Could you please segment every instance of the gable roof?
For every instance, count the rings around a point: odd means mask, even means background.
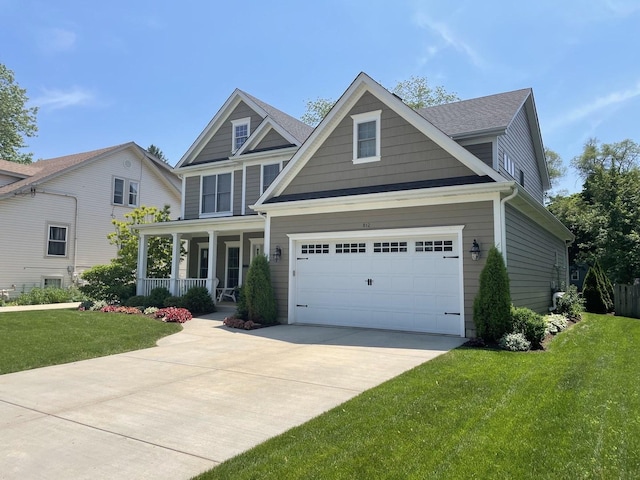
[[[453,138],[479,135],[505,131],[532,92],[530,88],[524,89],[455,102],[418,109],[418,113]]]
[[[245,103],[264,119],[260,124],[264,123],[265,119],[269,118],[274,128],[286,139],[294,145],[299,146],[306,140],[313,130],[313,128],[276,108],[237,88],[214,116],[177,164],[175,168],[189,165],[205,147],[226,120],[233,110],[241,101]],[[246,143],[250,141],[255,134],[264,131],[258,127],[252,131]],[[236,157],[246,150],[239,150],[232,156]]]
[[[362,95],[368,91],[412,125],[479,176],[485,176],[497,182],[507,181],[496,171],[460,145],[441,129],[422,116],[415,110],[406,105],[399,97],[395,96],[366,74],[361,72],[303,144],[277,178],[255,204],[262,205],[272,197],[281,195],[292,180],[304,166],[337,125],[348,113]]]
[[[0,160],[0,173],[19,178],[23,178],[35,174],[37,171],[32,164],[23,164],[4,160]]]
[[[128,148],[132,148],[140,155],[147,159],[159,168],[162,176],[165,181],[173,186],[177,191],[179,190],[176,184],[170,180],[165,173],[171,174],[171,168],[143,149],[133,142],[127,143],[91,151],[85,152],[38,161],[29,165],[26,165],[27,169],[21,169],[24,174],[22,179],[16,182],[0,187],[0,198],[19,192],[25,188],[40,184],[51,179],[61,175],[87,163],[97,160],[106,156]],[[2,161],[0,168],[11,162]]]

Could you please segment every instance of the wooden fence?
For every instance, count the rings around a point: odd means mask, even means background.
[[[634,318],[640,318],[640,285],[624,285],[616,284],[614,288],[614,306],[616,315]]]

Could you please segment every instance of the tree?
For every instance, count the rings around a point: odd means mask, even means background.
[[[477,336],[488,342],[495,342],[505,334],[512,331],[510,287],[508,275],[502,254],[494,246],[489,250],[486,262],[479,279],[479,289],[473,303],[473,316]]]
[[[268,324],[272,324],[276,323],[277,309],[276,301],[271,282],[269,264],[265,255],[257,255],[252,261],[247,274],[246,284],[244,287],[244,300],[246,304],[247,314],[247,319],[257,323]]]
[[[391,91],[402,99],[404,103],[414,109],[426,108],[426,107],[459,101],[461,99],[454,93],[450,93],[445,90],[443,86],[430,87],[426,77],[418,76],[411,76],[409,79],[398,82]]]
[[[147,152],[166,163],[169,163],[169,161],[165,156],[163,152],[158,147],[153,144],[152,144],[147,148]]]
[[[411,76],[408,80],[400,81],[390,91],[400,97],[410,107],[416,109],[460,100],[456,94],[447,92],[442,86],[430,87],[426,77]],[[309,125],[314,126],[318,125],[335,104],[335,100],[319,97],[315,100],[308,100],[306,104],[306,111],[301,117],[301,121]]]
[[[584,146],[583,153],[571,162],[585,179],[582,192],[568,196],[552,196],[548,209],[576,235],[576,241],[570,251],[570,261],[591,264],[599,261],[607,276],[613,281],[619,283],[633,283],[634,279],[640,276],[640,170],[638,163],[640,148],[635,142],[628,140],[611,144],[600,144],[592,138]]]
[[[107,238],[111,244],[118,246],[117,258],[111,261],[118,264],[131,273],[132,278],[135,278],[135,273],[137,269],[138,245],[139,233],[135,225],[170,221],[170,207],[166,204],[162,210],[154,207],[141,206],[124,215],[125,220],[112,219],[112,223],[115,227],[115,232],[109,233]],[[148,244],[147,276],[155,278],[168,278],[171,270],[172,252],[172,239],[163,237],[150,237]]]
[[[566,174],[566,167],[563,166],[562,159],[558,153],[548,148],[545,148],[545,158],[548,170],[549,177],[551,186],[555,186],[556,182]]]
[[[28,101],[25,89],[20,88],[15,82],[13,72],[4,65],[0,63],[0,159],[20,163],[28,164],[32,162],[33,153],[20,153],[19,150],[26,147],[24,137],[32,137],[36,135],[37,131],[36,119],[37,107],[24,107]]]

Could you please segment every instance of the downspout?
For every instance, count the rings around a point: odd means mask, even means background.
[[[502,248],[501,248],[504,261],[506,266],[507,262],[506,234],[506,203],[514,198],[518,195],[519,191],[518,187],[514,185],[513,188],[513,192],[509,195],[503,198],[500,203],[500,211],[502,227],[501,232],[501,242]]]
[[[77,275],[77,265],[78,231],[78,197],[70,193],[40,190],[37,189],[37,185],[32,185],[30,192],[33,197],[38,193],[72,198],[75,202],[74,225],[73,263],[72,280],[75,283],[74,275]],[[27,193],[21,192],[22,195]]]

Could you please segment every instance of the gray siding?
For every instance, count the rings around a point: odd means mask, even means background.
[[[243,170],[235,170],[233,173],[233,215],[242,215],[242,182]]]
[[[185,183],[185,196],[184,219],[195,219],[199,217],[200,187],[200,176],[194,176],[192,177],[187,177]]]
[[[255,148],[255,150],[268,149],[290,145],[290,142],[284,139],[279,133],[272,129],[265,135],[265,136],[258,144]]]
[[[493,145],[490,141],[485,143],[476,144],[470,145],[464,145],[464,148],[476,156],[486,164],[493,168]]]
[[[523,107],[518,113],[510,126],[509,126],[505,135],[498,137],[498,152],[499,170],[506,178],[520,181],[520,169],[524,172],[524,189],[542,204],[544,200],[544,192],[542,186],[542,182],[537,162],[530,129],[525,111]],[[515,163],[515,174],[513,178],[504,168],[504,156],[505,152]]]
[[[247,174],[246,183],[245,214],[257,214],[248,206],[255,204],[261,194],[260,189],[261,165],[253,165],[246,168],[246,176]]]
[[[475,331],[472,314],[473,308],[473,301],[478,289],[478,277],[484,265],[484,259],[475,262],[471,260],[467,252],[476,238],[484,251],[494,244],[493,227],[493,202],[478,202],[474,203],[394,209],[292,216],[288,217],[274,217],[271,221],[271,249],[280,246],[282,250],[281,262],[271,264],[272,280],[278,303],[278,318],[285,323],[288,312],[288,290],[289,248],[287,234],[332,231],[349,231],[364,230],[363,223],[370,225],[369,229],[380,229],[459,225],[465,225],[463,232],[463,241],[465,325],[466,336],[473,336]]]
[[[507,268],[510,280],[512,303],[517,306],[527,307],[540,313],[548,313],[548,309],[551,305],[552,293],[552,288],[566,285],[568,272],[567,250],[564,241],[556,237],[536,224],[516,209],[507,204],[506,209],[506,222]]]
[[[232,141],[232,125],[230,121],[248,117],[251,117],[250,128],[250,133],[254,131],[262,121],[262,117],[259,115],[243,102],[239,104],[222,124],[218,130],[211,139],[194,160],[194,163],[226,158],[231,155]]]
[[[356,187],[362,187],[422,180],[457,177],[471,175],[473,172],[429,139],[371,94],[366,92],[350,112],[344,118],[285,190],[284,194],[290,194]],[[353,121],[350,115],[368,112],[382,109],[381,122],[381,162],[353,165]]]

